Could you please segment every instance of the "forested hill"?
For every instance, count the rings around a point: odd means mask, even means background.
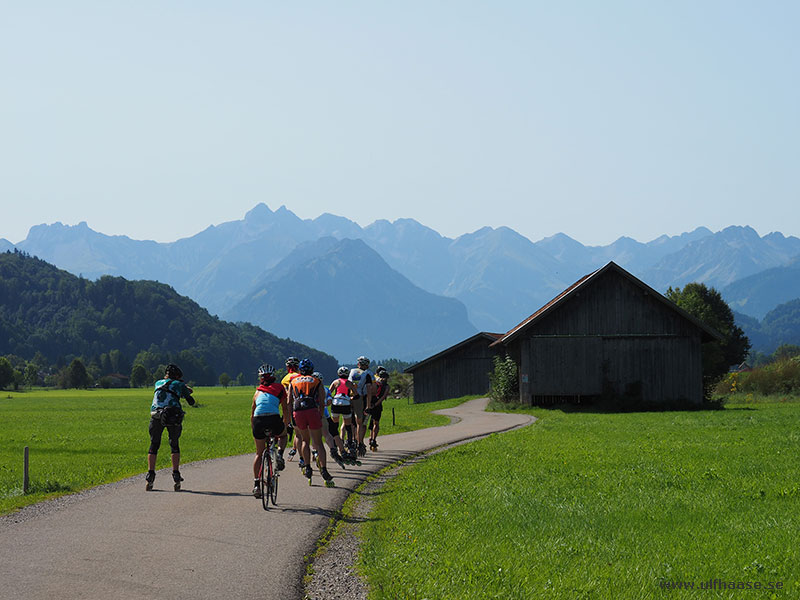
[[[338,368],[334,357],[287,339],[282,339],[250,324],[235,324],[218,319],[187,297],[181,296],[167,285],[152,281],[129,281],[120,277],[105,276],[93,282],[73,275],[39,259],[17,252],[0,253],[0,355],[13,354],[29,360],[39,353],[52,363],[62,364],[77,356],[97,364],[112,351],[126,359],[114,365],[125,374],[123,365],[130,365],[139,354],[140,362],[157,362],[166,358],[181,361],[186,377],[200,384],[215,384],[219,374],[226,372],[233,377],[244,372],[246,382],[255,380],[254,374],[261,361],[282,367],[286,356],[310,357],[319,371],[332,378]]]

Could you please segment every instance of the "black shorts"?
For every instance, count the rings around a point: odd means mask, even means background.
[[[381,404],[377,406],[370,409],[371,419],[373,423],[379,423],[381,418],[383,409],[383,405]]]
[[[352,409],[351,405],[338,405],[332,404],[330,408],[332,414],[340,415],[344,415],[346,417],[351,417]]]
[[[278,437],[287,432],[282,417],[277,414],[264,415],[254,416],[252,423],[252,431],[254,439],[266,439],[268,433],[274,437]]]
[[[171,452],[174,454],[180,454],[179,439],[182,432],[182,425],[178,424],[164,425],[160,415],[155,415],[151,417],[149,425],[149,432],[151,441],[148,454],[157,455],[159,450],[164,429],[167,428]]]

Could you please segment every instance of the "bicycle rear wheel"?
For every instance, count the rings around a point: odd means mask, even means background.
[[[266,510],[268,509],[271,490],[270,489],[270,482],[271,462],[268,448],[263,452],[262,457],[261,474],[259,482],[263,509]]]

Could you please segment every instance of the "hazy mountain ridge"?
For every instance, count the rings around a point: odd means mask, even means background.
[[[779,233],[772,233],[760,238],[756,231],[749,227],[731,226],[715,234],[689,243],[680,250],[665,257],[653,266],[643,272],[643,279],[657,289],[663,290],[669,287],[680,287],[695,280],[720,289],[738,280],[764,270],[786,264],[800,253],[800,239],[792,236],[786,237]]]
[[[509,329],[582,276],[613,260],[660,291],[697,280],[722,290],[739,279],[788,264],[794,256],[800,255],[800,239],[774,232],[761,237],[750,227],[732,226],[715,233],[704,227],[676,236],[663,235],[645,244],[625,236],[606,246],[586,246],[562,233],[533,242],[508,227],[486,228],[451,239],[412,219],[378,220],[364,228],[347,218],[326,213],[314,219],[302,219],[283,206],[274,211],[262,203],[250,210],[243,219],[212,226],[195,235],[169,243],[138,241],[122,236],[107,236],[90,230],[84,222],[72,228],[58,224],[36,226],[19,248],[90,278],[104,273],[163,281],[217,314],[225,314],[243,299],[259,280],[301,244],[327,237],[362,240],[382,257],[387,265],[425,291],[458,299],[466,305],[469,320],[480,330],[501,331]],[[779,304],[793,298],[790,286],[770,291],[768,284],[751,303],[747,292],[735,297],[734,308],[748,314],[757,304],[761,316]]]
[[[781,304],[800,297],[800,255],[786,265],[768,269],[736,281],[720,290],[721,294],[733,309],[762,320],[770,310]]]
[[[468,321],[466,308],[458,300],[437,296],[416,286],[390,266],[362,240],[326,238],[300,245],[288,256],[265,274],[243,299],[226,313],[226,318],[252,322],[280,335],[292,335],[335,355],[342,361],[351,362],[362,353],[372,357],[395,357],[405,360],[418,360],[475,333],[475,327]]]
[[[796,298],[772,309],[760,320],[734,311],[736,323],[750,339],[753,349],[766,354],[770,354],[782,344],[800,345],[800,298]]]

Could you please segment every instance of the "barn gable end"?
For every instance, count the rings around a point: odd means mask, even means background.
[[[493,368],[492,360],[495,355],[504,353],[504,349],[490,347],[491,343],[497,341],[503,334],[481,332],[437,354],[415,364],[404,371],[408,373],[413,373],[414,403],[429,402],[468,395],[485,394],[489,389],[489,374]]]
[[[697,403],[702,402],[701,342],[719,338],[717,334],[616,264],[612,262],[583,278],[510,331],[493,345],[504,346],[519,366],[520,401],[527,404],[571,402],[604,396],[623,396],[646,403],[686,402]]]

